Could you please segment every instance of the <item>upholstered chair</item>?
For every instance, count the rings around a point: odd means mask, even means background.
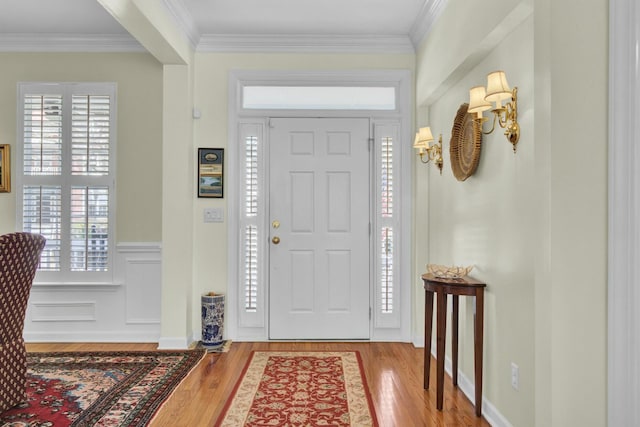
[[[21,232],[0,235],[0,413],[25,400],[26,396],[27,370],[25,345],[23,335],[24,324],[28,300],[34,276],[39,263],[41,253],[45,244],[45,238],[39,235]]]

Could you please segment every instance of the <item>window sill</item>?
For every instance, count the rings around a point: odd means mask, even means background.
[[[124,283],[116,282],[34,282],[32,287],[38,289],[74,290],[114,290],[122,286]]]

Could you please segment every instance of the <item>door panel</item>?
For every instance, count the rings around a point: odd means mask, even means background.
[[[270,338],[276,339],[369,339],[370,272],[369,259],[369,229],[370,203],[369,198],[370,154],[368,149],[369,123],[368,119],[271,119],[270,142],[270,239],[279,238],[270,242]]]

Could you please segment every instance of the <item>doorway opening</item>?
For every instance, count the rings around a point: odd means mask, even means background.
[[[229,273],[227,325],[229,337],[236,340],[301,339],[367,339],[385,341],[411,341],[410,330],[411,316],[409,268],[410,174],[411,154],[409,141],[410,81],[408,71],[307,73],[284,73],[248,71],[230,73],[229,159],[232,187],[229,192]],[[320,100],[309,96],[275,96],[291,87],[314,88],[315,93],[333,92],[331,88],[357,88],[386,96],[324,98]],[[353,324],[353,331],[337,334],[337,325],[332,331],[331,321],[336,325]],[[257,97],[254,88],[269,88]],[[353,243],[335,242],[354,238]],[[346,161],[342,168],[335,166],[341,161]]]
[[[269,213],[268,279],[269,339],[368,339],[370,333],[369,320],[370,296],[370,181],[369,122],[366,118],[279,118],[269,120]]]

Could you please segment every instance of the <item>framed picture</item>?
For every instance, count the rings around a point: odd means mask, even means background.
[[[223,198],[223,176],[224,154],[224,149],[204,148],[198,148],[198,197],[203,198]]]
[[[10,170],[10,146],[7,144],[0,144],[0,192],[10,192],[10,179],[11,175]]]

